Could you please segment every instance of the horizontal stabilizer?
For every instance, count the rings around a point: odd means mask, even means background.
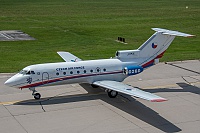
[[[72,54],[68,52],[57,52],[62,58],[64,60],[67,62],[74,62],[81,61],[81,59]]]
[[[152,28],[153,31],[154,29],[154,31],[162,33],[164,35],[170,35],[177,36],[188,37],[192,37],[196,35],[194,35],[188,34],[177,31],[168,30],[166,29],[156,28]]]
[[[114,81],[110,81],[104,80],[106,81],[97,81],[92,84],[99,86],[112,90],[123,93],[128,95],[135,96],[135,97],[151,101],[152,102],[162,102],[167,100],[161,97],[148,92],[143,91],[137,88],[135,88],[131,86],[125,84],[121,82]]]

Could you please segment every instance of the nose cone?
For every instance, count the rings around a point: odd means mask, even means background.
[[[18,88],[18,86],[17,85],[21,83],[19,82],[21,79],[21,78],[20,74],[17,74],[15,75],[10,78],[4,83],[6,86]]]
[[[12,87],[15,83],[15,78],[12,77],[8,79],[4,84],[7,86],[8,86]]]

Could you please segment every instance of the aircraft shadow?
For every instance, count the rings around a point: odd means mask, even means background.
[[[92,88],[90,85],[86,84],[81,84],[82,87],[87,91],[88,91],[88,94],[81,94],[70,96],[62,96],[46,98],[37,101],[35,100],[28,100],[16,103],[14,104],[17,105],[52,105],[57,104],[68,103],[84,101],[95,100],[99,99],[123,111],[135,117],[144,122],[149,124],[158,129],[164,132],[178,132],[182,130],[166,119],[161,116],[156,112],[150,108],[139,102],[133,98],[129,96],[123,94],[119,94],[116,99],[109,98],[105,92],[100,87],[98,88]]]
[[[175,88],[171,89],[170,88],[156,89],[145,89],[145,91],[152,92],[150,93],[163,92],[189,92],[200,95],[200,88],[189,84],[183,83],[175,83],[178,85],[183,89],[173,89]]]

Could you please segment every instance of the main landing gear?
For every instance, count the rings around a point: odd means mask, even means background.
[[[36,93],[38,92],[34,89],[36,88],[29,88],[30,91],[32,91],[32,94],[36,100],[40,99],[41,98],[41,94],[40,93]]]
[[[109,97],[111,98],[115,98],[118,94],[118,92],[116,91],[111,90],[107,89],[106,91]]]
[[[104,91],[107,92],[108,96],[111,98],[115,98],[118,94],[118,92],[113,90],[107,89]],[[99,86],[92,84],[90,85],[94,88],[98,88]]]

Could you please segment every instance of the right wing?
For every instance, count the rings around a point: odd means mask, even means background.
[[[96,85],[112,90],[123,93],[129,95],[137,97],[143,99],[148,100],[152,102],[159,102],[166,101],[166,99],[161,97],[148,92],[143,91],[139,89],[133,87],[125,84],[121,82],[114,81],[110,81],[104,80],[106,81],[97,81],[92,84]]]
[[[81,59],[72,54],[68,52],[57,52],[62,58],[63,59],[67,62],[74,62],[81,61]]]

